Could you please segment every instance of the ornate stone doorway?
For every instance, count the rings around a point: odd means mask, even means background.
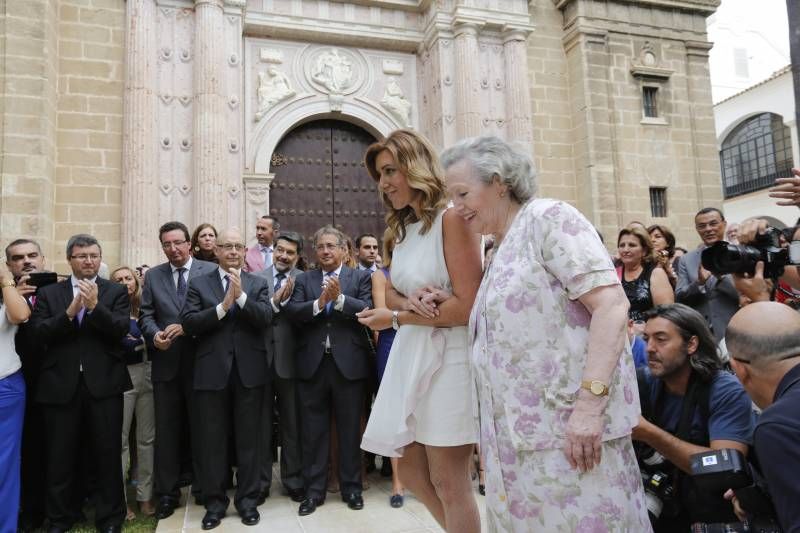
[[[305,238],[305,255],[311,262],[315,261],[310,239],[315,231],[326,224],[331,224],[355,239],[358,235],[366,232],[373,233],[380,239],[384,228],[384,207],[378,196],[377,187],[366,170],[362,159],[367,147],[375,140],[373,136],[358,126],[343,121],[331,120],[318,120],[300,125],[284,136],[272,154],[271,168],[275,176],[270,186],[270,214],[278,218],[282,229],[300,232]]]

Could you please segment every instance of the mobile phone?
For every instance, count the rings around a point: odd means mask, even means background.
[[[27,284],[39,288],[55,283],[59,280],[56,272],[35,272],[30,274],[28,279]]]

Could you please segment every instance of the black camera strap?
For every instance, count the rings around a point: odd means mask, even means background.
[[[675,434],[680,439],[697,445],[708,446],[709,440],[707,426],[710,410],[709,406],[710,398],[710,383],[703,382],[696,373],[692,372],[681,406],[681,413]],[[664,382],[659,379],[654,401],[651,401],[650,388],[648,384],[644,368],[638,368],[637,377],[640,393],[640,404],[643,417],[656,425],[661,425],[657,417],[662,413],[664,390]],[[691,432],[695,409],[700,409],[701,416],[704,422],[701,437],[697,439],[691,439]]]

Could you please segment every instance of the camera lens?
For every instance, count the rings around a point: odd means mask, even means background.
[[[754,274],[756,263],[761,260],[762,254],[759,249],[751,246],[737,245],[733,245],[724,241],[720,241],[704,250],[701,255],[701,261],[704,268],[717,275],[732,274]]]

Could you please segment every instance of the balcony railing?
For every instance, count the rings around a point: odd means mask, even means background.
[[[773,186],[776,179],[791,176],[792,163],[786,162],[775,166],[775,171],[766,174],[749,178],[739,179],[732,183],[725,179],[723,181],[723,190],[725,199],[731,198],[767,188]]]

